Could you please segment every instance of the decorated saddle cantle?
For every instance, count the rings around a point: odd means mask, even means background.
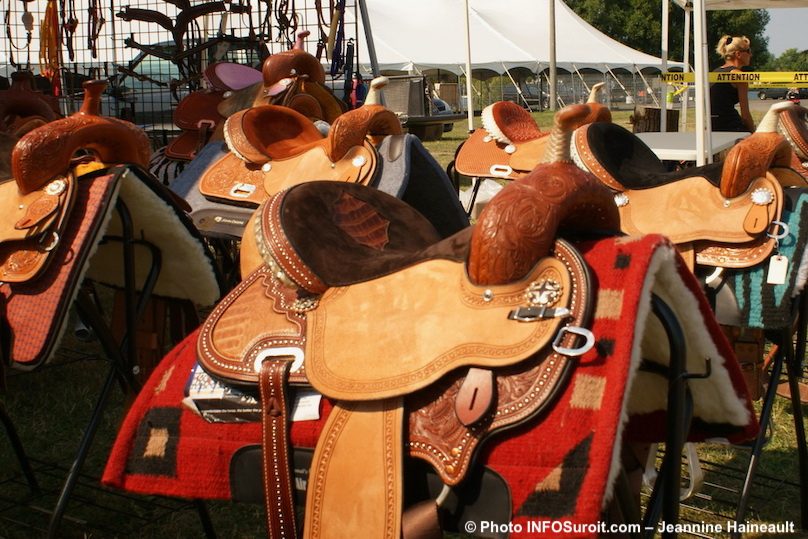
[[[527,421],[551,404],[569,376],[575,358],[594,344],[589,325],[593,294],[588,268],[572,245],[556,236],[560,229],[614,229],[618,216],[607,189],[572,165],[552,161],[502,191],[486,209],[476,225],[443,239],[423,216],[397,198],[359,184],[340,182],[308,182],[273,195],[256,211],[251,238],[243,240],[251,262],[241,268],[246,277],[214,310],[204,323],[198,341],[199,362],[213,377],[243,386],[259,386],[264,405],[269,407],[264,442],[269,530],[295,535],[292,498],[284,463],[288,462],[286,390],[288,384],[307,383],[336,402],[318,442],[309,482],[304,536],[323,537],[328,522],[342,521],[347,528],[337,534],[398,538],[403,525],[403,458],[408,453],[432,463],[447,486],[461,483],[483,441],[494,432]]]
[[[542,160],[550,131],[541,130],[529,112],[519,105],[509,101],[500,101],[485,107],[481,113],[482,128],[476,129],[458,149],[453,164],[455,171],[461,175],[478,178],[508,179],[514,180],[527,174]],[[611,122],[610,110],[597,102],[597,96],[604,83],[599,83],[593,86],[587,104],[590,110],[586,118],[581,120],[582,125],[593,122]]]
[[[775,246],[783,207],[783,188],[801,179],[790,167],[791,150],[784,138],[776,132],[776,109],[767,121],[762,121],[758,131],[731,148],[723,162],[670,172],[651,150],[637,137],[617,124],[595,123],[579,127],[573,138],[573,157],[579,166],[591,172],[614,191],[616,203],[620,210],[622,231],[630,234],[661,233],[667,235],[685,253],[691,264],[736,268],[750,267],[768,258]]]
[[[137,228],[138,246],[133,267],[137,283],[144,283],[155,256],[144,244],[157,245],[166,252],[183,251],[184,261],[156,261],[162,268],[154,290],[166,297],[194,298],[201,304],[213,304],[219,293],[215,272],[209,257],[197,239],[185,239],[197,233],[175,198],[157,181],[141,169],[149,163],[150,143],[144,132],[129,122],[98,115],[101,94],[106,85],[105,81],[85,82],[85,99],[79,112],[29,132],[18,141],[12,153],[12,179],[0,184],[5,213],[0,251],[1,292],[5,298],[4,320],[10,328],[11,363],[20,368],[34,368],[48,359],[59,340],[68,309],[84,276],[91,276],[97,281],[120,287],[124,286],[120,242],[113,239],[100,245],[101,233],[120,238],[121,219],[114,216],[117,202],[126,205],[133,226]],[[183,275],[189,270],[184,264],[195,264],[189,284],[170,280],[177,277],[179,264]]]
[[[794,151],[791,164],[792,168],[800,173],[804,178],[808,179],[808,109],[796,104],[793,106],[786,106],[782,112],[778,116],[779,121],[778,128],[779,132],[788,140]]]

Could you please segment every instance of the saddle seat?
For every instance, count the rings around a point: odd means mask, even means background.
[[[346,181],[367,184],[373,179],[378,160],[376,150],[368,137],[402,133],[400,122],[392,112],[379,105],[369,105],[349,112],[337,118],[325,138],[308,118],[290,108],[272,105],[264,105],[235,113],[225,121],[224,135],[230,152],[206,169],[199,183],[200,192],[209,199],[256,207],[271,194],[298,183],[314,180]]]
[[[669,172],[648,146],[632,133],[617,124],[595,123],[579,127],[573,136],[572,157],[580,167],[591,172],[614,192],[621,219],[621,229],[628,234],[661,233],[667,235],[681,250],[696,249],[696,263],[715,266],[746,267],[759,263],[771,254],[775,241],[766,235],[773,232],[772,223],[780,218],[783,204],[782,187],[777,175],[770,171],[777,167],[787,167],[790,159],[790,149],[783,138],[775,133],[759,132],[735,144],[723,162]]]

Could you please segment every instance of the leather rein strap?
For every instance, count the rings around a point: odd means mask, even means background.
[[[263,471],[266,515],[267,521],[267,536],[271,539],[296,539],[295,507],[292,487],[291,448],[289,431],[290,425],[289,413],[291,404],[288,397],[287,384],[292,361],[281,357],[271,357],[262,362],[259,378],[259,383],[262,408],[262,423]]]

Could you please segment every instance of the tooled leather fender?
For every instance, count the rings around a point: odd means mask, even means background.
[[[528,175],[506,186],[484,209],[472,233],[468,265],[469,276],[476,284],[503,284],[526,274],[535,263],[537,254],[547,253],[554,239],[556,230],[571,227],[579,230],[596,229],[619,230],[619,216],[610,191],[594,177],[575,166],[569,159],[569,143],[572,130],[585,120],[590,110],[584,105],[575,105],[564,109],[556,115],[554,129],[548,142],[547,154],[557,156],[554,162],[540,164]]]
[[[151,152],[149,139],[143,131],[130,122],[99,116],[101,94],[106,86],[106,81],[89,81],[84,83],[85,99],[80,111],[67,118],[57,120],[28,133],[19,140],[12,154],[12,172],[23,195],[43,187],[53,177],[67,172],[75,152],[82,149],[89,150],[103,163],[133,163],[147,168]]]

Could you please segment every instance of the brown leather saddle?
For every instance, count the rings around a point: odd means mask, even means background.
[[[750,267],[768,258],[776,245],[779,221],[783,207],[783,185],[789,185],[797,175],[789,169],[791,150],[783,137],[765,128],[735,144],[723,162],[671,172],[639,138],[621,126],[608,123],[593,123],[578,128],[573,138],[573,158],[580,167],[592,173],[614,192],[621,219],[621,229],[628,234],[662,233],[669,237],[683,253],[690,264],[737,268]]]
[[[401,126],[395,114],[379,105],[370,105],[353,110],[338,117],[330,129],[327,136],[323,136],[309,119],[291,108],[273,105],[263,105],[235,113],[225,122],[224,135],[230,152],[211,164],[200,178],[199,190],[208,199],[232,204],[257,207],[267,196],[299,183],[315,180],[331,180],[369,184],[377,171],[378,155],[370,137],[402,134]]]
[[[321,120],[330,124],[341,114],[347,110],[347,105],[335,96],[325,84],[325,71],[317,58],[304,50],[303,40],[310,32],[299,32],[297,40],[292,48],[269,56],[262,65],[262,81],[233,92],[220,104],[218,111],[224,117],[228,117],[237,112],[255,106],[270,104],[290,107],[313,120]]]
[[[203,324],[198,343],[199,363],[217,379],[258,388],[265,408],[264,449],[266,499],[270,536],[296,536],[288,468],[287,384],[309,384],[336,403],[317,444],[307,492],[305,537],[330,535],[399,538],[403,529],[418,528],[403,515],[402,490],[403,456],[407,453],[432,463],[447,486],[462,482],[481,443],[493,433],[531,419],[549,404],[570,373],[576,357],[594,344],[588,329],[593,293],[586,266],[572,245],[557,237],[559,230],[615,229],[618,216],[607,189],[568,162],[539,165],[533,173],[509,185],[492,200],[476,225],[442,240],[425,218],[400,200],[375,189],[345,182],[308,182],[273,195],[257,210],[252,237],[260,262],[219,305]],[[430,501],[425,510],[436,514],[436,504]]]
[[[230,62],[220,62],[209,65],[204,74],[210,86],[206,89],[192,92],[180,101],[173,115],[174,124],[183,132],[170,141],[165,149],[165,154],[168,158],[188,161],[194,158],[200,149],[210,141],[219,126],[226,118],[219,113],[218,108],[229,92],[242,89],[261,81],[261,72],[251,67]]]
[[[480,178],[506,179],[513,180],[528,174],[540,161],[543,157],[550,132],[541,130],[529,112],[516,103],[508,101],[500,101],[485,107],[481,114],[482,129],[476,129],[458,149],[455,157],[454,166],[456,172],[465,176]],[[595,122],[611,122],[611,114],[608,108],[596,102],[597,94],[604,83],[599,83],[593,87],[588,103],[589,111],[587,117],[581,120],[583,124]]]
[[[57,100],[35,89],[34,76],[30,71],[16,71],[11,76],[12,82],[9,89],[0,91],[0,131],[19,137],[37,127],[61,117]]]

